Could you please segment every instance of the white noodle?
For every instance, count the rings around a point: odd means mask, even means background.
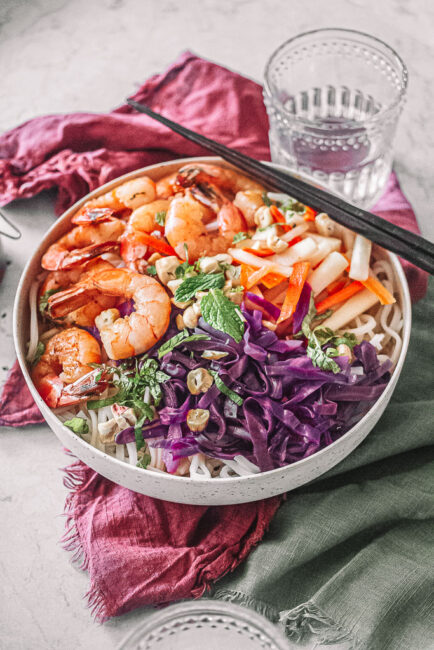
[[[39,339],[38,315],[37,312],[37,301],[38,283],[36,280],[31,286],[29,293],[30,321],[30,338],[27,356],[26,355],[26,360],[30,362],[34,359]]]
[[[205,458],[203,454],[195,454],[191,459],[190,470],[189,474],[191,479],[195,479],[212,478],[211,473],[206,465]]]
[[[129,464],[136,466],[138,461],[137,454],[136,444],[134,440],[134,442],[125,443],[128,451],[129,459],[128,458]]]
[[[40,340],[45,343],[47,341],[51,338],[61,330],[55,327],[43,332],[40,336]]]

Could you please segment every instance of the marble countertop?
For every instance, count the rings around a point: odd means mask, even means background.
[[[408,101],[397,132],[395,165],[405,192],[415,208],[423,234],[434,240],[434,221],[428,208],[432,195],[432,173],[434,158],[434,126],[432,73],[434,58],[432,35],[434,5],[427,0],[332,0],[313,0],[307,5],[304,0],[190,0],[182,4],[169,0],[95,0],[2,0],[0,11],[0,62],[1,94],[0,130],[6,130],[32,117],[47,113],[81,111],[105,111],[117,105],[149,75],[161,71],[186,48],[260,81],[266,59],[277,45],[298,32],[325,26],[356,28],[376,35],[396,48],[408,65],[410,76]],[[63,507],[66,493],[59,469],[68,463],[60,444],[46,426],[1,430],[0,459],[2,470],[0,490],[0,561],[1,565],[0,598],[0,647],[15,650],[113,648],[147,612],[137,611],[102,625],[95,625],[82,597],[88,588],[88,575],[74,568],[58,542],[64,528]],[[53,195],[48,193],[26,201],[18,201],[3,210],[23,231],[21,242],[4,241],[8,267],[0,288],[1,382],[14,359],[12,336],[12,305],[19,277],[28,256],[53,220]]]

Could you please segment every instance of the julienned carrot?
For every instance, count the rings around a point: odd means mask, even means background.
[[[356,293],[363,289],[363,283],[356,281],[354,281],[346,287],[336,292],[329,296],[325,299],[319,302],[315,305],[318,315],[326,311],[332,307],[343,302],[348,299]]]
[[[246,279],[246,284],[243,285],[246,290],[250,289],[261,281],[263,277],[267,275],[268,271],[267,267],[263,267],[261,268],[256,270],[248,276],[247,281]]]
[[[327,293],[330,295],[344,288],[345,285],[347,281],[347,278],[340,278],[329,284],[326,288]]]
[[[309,206],[305,206],[305,211],[303,215],[303,217],[305,221],[315,221],[315,217],[317,214],[317,212],[310,207]]]
[[[387,305],[395,303],[396,301],[392,294],[385,288],[377,278],[373,277],[369,277],[367,280],[360,282],[364,287],[376,295],[380,301],[381,305]]]
[[[141,242],[149,246],[158,252],[168,256],[177,256],[178,258],[176,251],[167,243],[162,239],[153,236],[146,233],[141,232],[140,235]]]
[[[291,317],[294,313],[298,302],[309,271],[310,266],[309,262],[296,262],[293,267],[293,271],[290,277],[288,287],[277,324]]]
[[[243,263],[241,264],[240,279],[241,284],[245,289],[247,288],[248,280],[252,273],[253,273],[257,270],[253,267]]]
[[[268,289],[270,289],[278,285],[283,282],[283,281],[287,279],[283,276],[279,274],[275,273],[271,273],[269,272],[262,278],[261,283]]]

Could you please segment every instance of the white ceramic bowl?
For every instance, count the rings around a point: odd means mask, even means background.
[[[14,338],[18,360],[29,388],[47,423],[64,445],[77,457],[93,469],[109,479],[136,492],[170,501],[192,504],[218,505],[249,502],[276,495],[292,490],[318,477],[341,461],[359,445],[376,424],[386,407],[396,386],[407,352],[411,326],[411,306],[408,287],[401,265],[395,255],[382,251],[392,264],[398,288],[399,300],[403,310],[404,321],[402,350],[391,379],[383,393],[365,416],[342,437],[326,448],[307,458],[285,467],[246,477],[208,480],[196,480],[143,470],[118,460],[95,448],[81,439],[61,423],[43,401],[36,390],[30,377],[25,359],[26,346],[29,336],[29,318],[28,295],[31,283],[41,270],[40,259],[49,246],[69,229],[71,217],[84,202],[106,192],[125,180],[132,179],[145,173],[156,180],[192,161],[215,162],[230,167],[217,157],[184,159],[150,166],[125,175],[99,188],[82,199],[64,213],[49,230],[24,269],[17,292],[14,308]]]

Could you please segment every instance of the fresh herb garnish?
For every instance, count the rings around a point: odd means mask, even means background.
[[[155,276],[157,274],[156,267],[155,265],[148,265],[146,268],[146,273],[151,276]]]
[[[273,204],[265,191],[262,194],[262,200],[264,204],[268,207],[269,207]]]
[[[133,409],[137,418],[135,429],[136,436],[145,421],[152,421],[155,417],[152,405],[143,400],[144,392],[148,389],[155,405],[158,406],[162,397],[162,391],[161,384],[168,380],[169,376],[160,370],[158,360],[147,358],[147,354],[136,358],[131,361],[127,361],[114,368],[108,367],[104,368],[113,373],[112,384],[119,389],[117,394],[104,399],[88,401],[87,405],[88,409],[93,410],[116,403]]]
[[[201,301],[201,307],[202,315],[205,321],[214,328],[228,334],[238,343],[241,341],[244,333],[244,323],[239,306],[235,304],[225,296],[221,289],[216,288],[210,290],[208,294],[203,297]]]
[[[38,341],[35,352],[32,362],[32,365],[36,365],[39,361],[41,357],[45,350],[45,345],[42,341]]]
[[[177,279],[184,278],[186,274],[190,274],[194,272],[195,272],[195,267],[194,265],[190,265],[188,261],[185,261],[176,268],[175,273]]]
[[[158,225],[163,226],[165,225],[166,216],[167,212],[165,211],[160,211],[155,214],[155,221]]]
[[[241,232],[236,233],[233,237],[233,243],[237,243],[246,239],[249,237],[249,234],[246,232],[241,231]]]
[[[78,417],[74,417],[66,421],[62,424],[70,429],[75,433],[80,436],[89,433],[89,427],[87,422],[84,418]]]
[[[47,291],[40,297],[39,304],[39,310],[41,315],[44,316],[49,315],[49,300],[50,296],[62,290],[60,287],[58,288],[51,289]]]
[[[290,212],[299,214],[303,214],[306,210],[306,206],[302,203],[295,199],[290,197],[280,206],[280,210],[286,212]]]
[[[335,375],[341,370],[338,364],[331,358],[338,356],[337,346],[342,343],[346,344],[351,349],[357,344],[357,340],[354,334],[350,333],[346,333],[341,336],[337,335],[329,328],[322,328],[318,327],[313,330],[310,329],[311,324],[316,317],[316,310],[312,295],[311,295],[309,310],[303,321],[300,332],[295,335],[295,338],[301,338],[305,336],[308,342],[306,351],[307,355],[311,360],[314,366],[326,371],[332,371]],[[323,350],[323,347],[326,345],[331,346]]]
[[[151,461],[151,455],[146,452],[138,458],[138,461],[136,466],[145,470]]]
[[[223,272],[218,273],[199,273],[198,275],[186,278],[176,290],[174,296],[175,302],[185,302],[194,297],[197,291],[205,291],[214,288],[221,289],[225,283],[225,278]]]
[[[209,369],[211,370],[208,370],[213,377],[215,382],[216,386],[220,392],[227,396],[230,400],[239,406],[243,405],[243,398],[234,391],[227,386],[221,379],[217,371]]]
[[[189,334],[187,329],[183,329],[180,333],[177,334],[167,341],[159,348],[158,353],[158,357],[161,358],[171,351],[176,347],[182,344],[187,343],[191,341],[206,340],[210,340],[210,337],[204,334]]]

